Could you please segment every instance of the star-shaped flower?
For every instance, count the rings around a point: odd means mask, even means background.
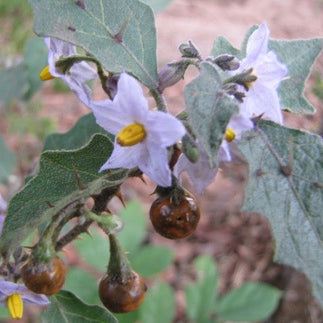
[[[51,304],[46,296],[41,294],[36,294],[30,291],[26,288],[24,284],[17,284],[9,281],[5,281],[4,278],[0,277],[0,305],[4,306],[8,306],[9,311],[13,319],[18,319],[22,318],[23,310],[23,303],[30,304],[34,304],[43,306]]]
[[[45,42],[49,50],[48,57],[48,63],[49,65],[44,68],[40,75],[40,78],[45,81],[53,78],[58,77],[62,79],[70,88],[85,105],[88,106],[92,98],[92,92],[89,87],[84,83],[97,77],[97,73],[90,65],[85,62],[81,62],[73,64],[71,68],[65,73],[61,69],[56,67],[56,62],[62,58],[66,58],[70,56],[77,55],[76,47],[70,43],[54,38],[46,37]]]
[[[286,66],[280,62],[274,52],[268,50],[269,35],[270,33],[269,29],[266,23],[262,23],[257,30],[253,32],[248,41],[247,46],[247,53],[246,58],[241,61],[240,68],[234,73],[238,74],[248,69],[252,68],[252,75],[256,76],[257,79],[249,85],[249,89],[246,93],[240,106],[240,113],[241,113],[250,118],[263,115],[263,118],[269,119],[282,125],[283,120],[278,93],[277,90],[280,83],[288,72]]]
[[[160,186],[166,187],[171,185],[171,172],[168,165],[167,147],[171,146],[181,139],[185,133],[185,129],[181,122],[171,115],[167,113],[159,111],[149,111],[147,101],[143,94],[142,89],[134,78],[125,73],[122,73],[118,82],[118,88],[117,93],[113,100],[97,101],[93,101],[91,105],[92,110],[96,118],[96,122],[107,131],[115,135],[115,142],[114,149],[110,157],[105,164],[101,167],[100,171],[116,168],[130,168],[137,167],[146,174]]]

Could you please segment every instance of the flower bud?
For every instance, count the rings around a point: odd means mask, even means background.
[[[240,66],[240,64],[238,60],[235,56],[226,54],[216,57],[212,62],[219,66],[223,71],[228,70],[230,71],[238,69]]]
[[[182,150],[185,155],[189,160],[190,162],[195,163],[199,161],[200,157],[200,155],[197,144],[196,143],[190,136],[186,134],[182,139]]]
[[[182,57],[189,58],[196,58],[200,59],[200,55],[198,50],[190,40],[187,44],[181,44],[179,47],[179,51],[181,52],[182,56]]]
[[[159,78],[159,89],[161,92],[167,87],[171,86],[175,84],[179,81],[184,78],[184,75],[186,70],[189,65],[189,62],[184,61],[181,61],[177,62],[168,64],[160,71],[158,76]]]

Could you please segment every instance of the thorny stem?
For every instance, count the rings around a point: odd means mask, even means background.
[[[106,208],[109,201],[115,194],[119,189],[121,185],[116,186],[103,189],[98,195],[93,196],[94,201],[94,205],[91,211],[96,214],[102,213]],[[66,245],[72,241],[80,234],[86,232],[90,226],[94,221],[91,219],[87,219],[83,224],[79,224],[74,227],[59,240],[56,242],[55,251],[59,251],[63,249],[65,245]]]

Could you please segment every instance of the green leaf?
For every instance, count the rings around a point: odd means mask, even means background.
[[[323,265],[323,250],[322,246],[323,230],[323,217],[322,213],[323,205],[323,146],[322,139],[318,136],[297,130],[289,129],[271,122],[261,121],[260,130],[246,133],[239,146],[249,164],[249,181],[246,189],[243,210],[259,212],[268,218],[272,227],[276,243],[275,257],[277,261],[288,264],[304,272],[313,284],[315,295],[323,306],[323,274],[321,269]]]
[[[109,312],[103,308],[95,305],[88,305],[82,302],[81,300],[71,293],[66,291],[61,291],[54,296],[50,297],[51,304],[43,314],[42,317],[42,322],[45,323],[58,323],[56,322],[65,323],[117,323],[116,318]]]
[[[93,304],[100,305],[101,303],[98,293],[98,282],[96,278],[95,278],[87,272],[82,269],[78,268],[69,268],[64,286],[64,289],[69,291],[77,295],[80,299],[88,304]]]
[[[197,271],[197,280],[196,282],[186,286],[185,290],[187,313],[188,316],[191,320],[202,323],[203,322],[208,322],[209,317],[212,312],[214,308],[215,298],[217,293],[218,277],[218,273],[216,265],[212,257],[207,255],[203,255],[196,259],[194,264]]]
[[[174,0],[140,0],[150,6],[153,10],[156,13],[163,10],[164,9]]]
[[[253,282],[249,282],[227,293],[217,300],[216,309],[216,313],[221,319],[236,322],[244,322],[242,321],[255,322],[262,321],[268,318],[273,313],[277,306],[282,293],[278,289],[266,284]]]
[[[138,250],[130,257],[130,261],[133,269],[138,272],[144,277],[149,277],[157,274],[161,272],[171,265],[174,257],[174,251],[166,247],[149,245],[150,246],[144,246]]]
[[[82,239],[76,240],[73,242],[84,261],[87,262],[97,269],[104,272],[107,267],[108,262],[109,258],[109,245],[108,238],[105,238],[104,235],[99,233],[96,229],[92,228],[90,230],[90,235],[86,234],[82,234]]]
[[[107,132],[97,124],[95,118],[92,113],[90,113],[81,117],[74,126],[67,132],[62,134],[56,133],[47,136],[44,146],[43,151],[50,150],[71,150],[80,148],[89,142],[92,136],[98,133],[103,134],[110,138],[113,142],[113,136]]]
[[[29,85],[28,91],[25,94],[25,99],[30,99],[33,94],[40,89],[42,85],[42,81],[40,80],[39,75],[43,68],[48,64],[47,59],[47,48],[43,40],[39,38],[31,38],[26,43],[24,55],[24,60],[23,64],[26,71],[26,79]]]
[[[124,222],[125,223],[124,227],[121,232],[118,233],[118,237],[123,248],[127,252],[131,255],[137,249],[144,238],[146,234],[146,230],[147,224],[146,219],[146,215],[139,201],[134,200],[127,203],[125,208],[120,211],[119,215]]]
[[[270,41],[269,48],[276,53],[280,61],[287,65],[288,73],[286,80],[283,81],[279,88],[279,93],[281,100],[282,108],[290,111],[296,113],[312,114],[315,112],[315,108],[304,98],[303,94],[306,81],[311,71],[312,66],[323,47],[323,38],[316,38],[317,39],[287,41],[275,40]]]
[[[25,94],[28,89],[28,84],[26,80],[26,72],[23,64],[22,63],[16,66],[6,69],[0,71],[0,105],[7,106],[11,103],[12,100],[19,99]]]
[[[161,282],[150,287],[143,303],[139,309],[139,315],[142,323],[169,323],[173,322],[174,317],[175,313],[175,304],[176,304],[173,290],[168,284]]]
[[[16,158],[15,154],[8,149],[3,138],[0,133],[0,183],[6,184],[9,176],[13,174],[16,164]]]
[[[185,98],[187,106],[187,110],[189,115],[189,123],[194,133],[208,156],[210,167],[215,168],[217,167],[217,156],[219,148],[222,142],[226,127],[232,115],[238,112],[238,107],[237,103],[222,91],[222,83],[218,73],[213,65],[206,63],[202,63],[200,75],[187,85],[185,89]]]
[[[230,42],[224,37],[223,36],[219,36],[214,42],[213,47],[211,53],[211,55],[215,57],[225,54],[229,54],[234,56],[239,57],[241,51],[232,46]]]
[[[64,0],[29,0],[35,13],[35,21],[34,30],[41,37],[47,36],[56,37],[81,47],[101,62],[106,70],[114,73],[127,72],[135,76],[148,87],[156,89],[158,85],[156,50],[156,33],[153,13],[150,7],[137,0],[82,0],[84,9],[76,4],[76,1]]]
[[[128,171],[120,169],[112,171],[107,175],[98,174],[98,170],[111,154],[113,145],[109,139],[105,136],[99,134],[94,136],[88,145],[77,150],[56,152],[57,151],[49,151],[45,152],[41,155],[39,172],[33,179],[29,180],[26,186],[14,196],[10,203],[0,239],[0,249],[2,253],[9,253],[32,232],[41,224],[48,220],[67,205],[72,202],[80,198],[87,197],[91,194],[106,187],[110,187],[120,185],[125,179]],[[75,170],[76,170],[85,189],[80,190],[76,179]],[[48,202],[54,205],[54,207],[49,207]]]

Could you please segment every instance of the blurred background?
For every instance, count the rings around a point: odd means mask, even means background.
[[[214,181],[202,197],[197,195],[201,210],[201,221],[194,235],[182,241],[171,241],[158,236],[152,229],[147,216],[151,204],[155,197],[151,195],[155,185],[146,178],[147,185],[130,178],[121,188],[126,201],[130,201],[130,211],[125,211],[126,227],[136,225],[129,214],[135,212],[143,215],[137,229],[137,250],[133,261],[141,272],[146,270],[147,279],[157,286],[153,291],[160,290],[175,304],[168,322],[191,322],[187,313],[187,296],[184,288],[196,280],[194,262],[199,256],[207,254],[215,261],[218,273],[219,293],[223,294],[249,281],[258,281],[268,283],[285,291],[275,313],[263,322],[271,323],[306,322],[323,323],[323,315],[311,294],[311,288],[304,275],[287,266],[273,263],[274,244],[268,222],[259,214],[240,212],[248,168],[242,161],[224,165]],[[29,4],[22,0],[0,0],[0,157],[4,166],[0,167],[0,191],[7,200],[20,188],[25,177],[34,169],[42,150],[44,138],[50,133],[67,131],[73,126],[79,117],[89,112],[69,90],[65,84],[57,79],[42,84],[38,78],[39,73],[47,63],[47,50],[42,40],[36,38],[32,31],[33,17]],[[180,58],[179,45],[190,40],[200,49],[203,57],[207,57],[211,51],[215,38],[221,35],[226,37],[233,45],[239,48],[245,33],[253,25],[266,21],[271,30],[271,38],[286,39],[323,37],[323,0],[174,0],[156,16],[159,67]],[[102,245],[100,234],[95,231],[93,235],[98,239],[86,238],[65,250],[65,260],[71,269],[66,287],[77,293],[85,300],[97,304],[96,294],[91,288],[103,272],[105,264],[92,255],[90,251]],[[317,109],[316,114],[303,116],[285,114],[286,125],[303,129],[323,135],[323,54],[315,64],[305,90],[305,96]],[[171,111],[177,113],[185,107],[183,92],[184,86],[197,74],[193,69],[188,71],[187,78],[164,92]],[[158,269],[142,266],[143,262],[154,263],[157,253],[163,261]],[[122,212],[122,204],[115,198],[110,205],[115,212]],[[88,282],[87,295],[83,295],[79,284],[80,280]],[[138,316],[121,317],[120,322],[136,322]],[[95,95],[100,98],[102,94],[98,84],[94,84]],[[195,194],[194,189],[188,180],[184,178],[184,185]],[[132,243],[124,232],[124,244],[130,248]],[[156,246],[156,250],[141,251],[149,245]],[[33,316],[35,312],[27,313],[26,323]]]

